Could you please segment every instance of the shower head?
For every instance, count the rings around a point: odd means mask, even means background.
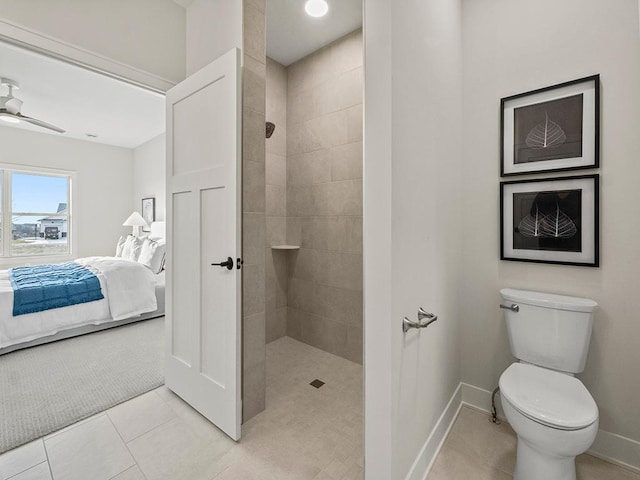
[[[274,124],[271,122],[266,122],[266,137],[267,139],[271,137],[275,129],[275,124]]]

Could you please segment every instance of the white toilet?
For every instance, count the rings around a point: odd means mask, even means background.
[[[512,289],[502,289],[501,292],[511,350],[519,362],[509,366],[498,380],[504,413],[517,435],[517,457],[513,480],[576,480],[575,457],[584,452],[592,445],[598,430],[598,407],[585,387],[573,374],[584,371],[593,323],[593,311],[598,304],[588,299]]]

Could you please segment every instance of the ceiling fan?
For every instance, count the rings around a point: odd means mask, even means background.
[[[13,96],[13,89],[19,89],[19,83],[13,80],[6,78],[0,78],[0,86],[8,88],[8,95],[4,96],[0,96],[0,119],[9,123],[16,123],[25,122],[60,133],[65,133],[65,130],[43,121],[23,115],[20,112],[23,102],[19,99]]]

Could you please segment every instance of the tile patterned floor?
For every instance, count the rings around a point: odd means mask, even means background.
[[[234,443],[164,386],[102,413],[0,456],[0,480],[301,480],[359,480],[363,478],[362,404],[362,366],[285,337],[267,345],[267,409],[244,425],[242,442]],[[319,390],[308,384],[316,378],[326,383]]]
[[[285,337],[267,345],[267,409],[243,426],[243,439],[237,445],[164,386],[100,414],[0,456],[0,480],[346,480],[363,479],[362,402],[362,366]],[[494,425],[489,422],[487,414],[465,406],[461,410],[427,480],[509,480],[514,467],[516,436],[508,424]],[[577,461],[578,480],[640,480],[640,475],[587,455],[581,455]],[[316,378],[326,383],[319,390],[308,384]]]
[[[464,479],[485,480],[512,480],[512,473],[515,466],[516,444],[516,435],[508,424],[495,425],[490,422],[488,414],[463,406],[436,460],[427,480],[460,480]],[[640,475],[589,455],[584,454],[577,458],[577,480],[640,480]]]

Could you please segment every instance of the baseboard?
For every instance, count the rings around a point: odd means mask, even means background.
[[[640,473],[640,442],[615,434],[603,430],[599,430],[595,441],[588,453],[596,457],[621,466],[635,472]],[[472,385],[461,383],[462,403],[486,412],[490,412],[491,406],[491,396],[492,392]],[[499,418],[506,422],[501,405],[499,396],[498,394],[496,404]]]
[[[594,443],[588,453],[594,456],[619,465],[640,474],[640,442],[615,434],[600,429]]]
[[[462,404],[462,384],[459,384],[419,453],[407,475],[404,480],[425,480],[457,416],[459,410]]]

